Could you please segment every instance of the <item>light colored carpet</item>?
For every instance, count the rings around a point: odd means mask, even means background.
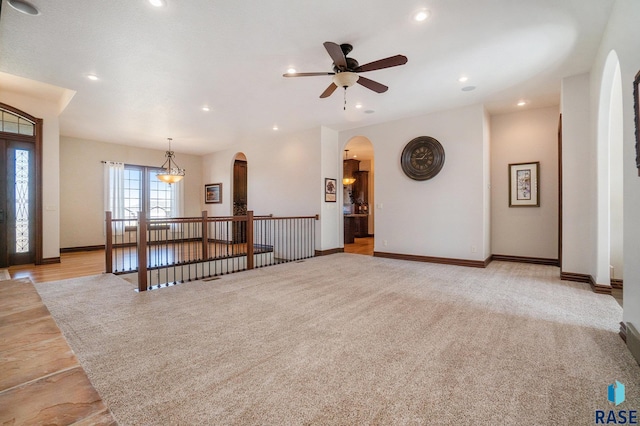
[[[189,283],[144,293],[136,293],[132,284],[110,274],[36,285],[37,289],[102,397],[121,425],[211,424],[473,424],[594,425],[594,411],[614,408],[607,400],[607,385],[617,380],[626,385],[627,400],[615,409],[640,409],[640,369],[617,334],[623,311],[612,297],[594,294],[587,285],[560,281],[558,267],[495,262],[482,269],[402,261],[347,254],[339,254],[229,275],[214,281]]]

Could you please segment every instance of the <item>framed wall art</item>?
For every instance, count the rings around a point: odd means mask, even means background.
[[[336,183],[336,179],[326,178],[325,179],[325,202],[336,202],[336,194],[337,188]]]
[[[636,165],[638,170],[638,174],[640,177],[640,87],[639,89],[640,81],[640,71],[636,74],[633,85],[634,108],[635,130],[635,137],[636,141],[635,145],[636,151]]]
[[[509,164],[509,207],[540,207],[539,190],[539,181],[538,179],[540,162],[532,162],[530,163],[525,163]]]
[[[205,184],[205,203],[209,204],[222,203],[222,183],[215,183],[211,184]]]

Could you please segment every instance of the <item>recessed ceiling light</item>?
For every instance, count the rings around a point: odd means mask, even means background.
[[[149,0],[149,2],[152,6],[157,7],[165,7],[166,5],[166,0]]]
[[[8,4],[16,10],[27,15],[36,16],[40,14],[39,10],[28,2],[24,0],[8,0]]]
[[[356,156],[354,153],[353,158],[357,158],[357,154]]]
[[[209,112],[210,110],[211,109],[207,106],[203,106],[202,109],[202,111]]]
[[[93,74],[89,74],[88,73],[87,78],[92,81],[96,81],[100,79],[95,75]]]
[[[279,130],[278,126],[276,125],[275,125],[271,128],[275,131]]]
[[[363,107],[361,103],[360,105],[359,103],[355,105],[356,110],[357,109],[361,109]]]
[[[429,16],[429,11],[425,9],[422,9],[414,14],[414,20],[418,22],[421,22],[426,20]]]
[[[466,86],[461,89],[463,91],[472,91],[476,89],[476,86]]]
[[[468,81],[468,77],[464,76],[461,77],[457,80],[460,82],[464,82]]]
[[[288,70],[287,68],[287,73],[289,74],[293,74],[297,73],[297,70],[294,68],[289,68]]]
[[[517,106],[523,106],[527,104],[528,103],[524,100],[520,100],[517,104]]]

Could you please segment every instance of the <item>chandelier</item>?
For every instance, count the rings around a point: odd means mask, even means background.
[[[166,160],[161,167],[162,171],[156,174],[156,177],[160,180],[169,184],[176,183],[180,181],[185,175],[185,169],[180,168],[176,163],[174,157],[175,157],[174,153],[171,149],[171,144],[172,138],[167,138],[169,142],[169,150],[166,151],[165,156]]]
[[[343,185],[345,186],[353,184],[356,180],[353,176],[348,177],[344,177],[343,175]],[[344,150],[345,154],[344,159],[345,162],[348,158],[348,151],[350,150]]]

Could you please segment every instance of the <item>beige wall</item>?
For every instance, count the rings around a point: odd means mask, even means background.
[[[491,117],[491,244],[492,254],[551,259],[558,259],[558,137],[559,107],[532,109]],[[508,164],[524,163],[540,161],[539,189],[540,207],[509,207],[509,191]]]
[[[392,253],[483,261],[491,254],[484,249],[488,246],[486,233],[488,216],[484,202],[488,185],[484,158],[488,150],[485,139],[485,110],[481,104],[340,132],[340,141],[342,148],[355,136],[367,137],[374,147],[375,155],[375,202],[369,206],[375,210],[375,251]],[[445,164],[438,175],[428,181],[416,181],[409,178],[401,171],[400,158],[403,149],[410,140],[423,135],[435,137],[445,149]]]
[[[152,150],[94,141],[71,138],[62,136],[60,142],[60,248],[67,248],[100,245],[104,244],[103,226],[104,220],[103,165],[100,161],[114,161],[147,166],[160,166],[164,160],[164,153],[163,149]],[[199,216],[202,209],[203,198],[202,175],[202,157],[177,153],[175,158],[180,166],[186,169],[186,175],[184,179],[184,216]]]

